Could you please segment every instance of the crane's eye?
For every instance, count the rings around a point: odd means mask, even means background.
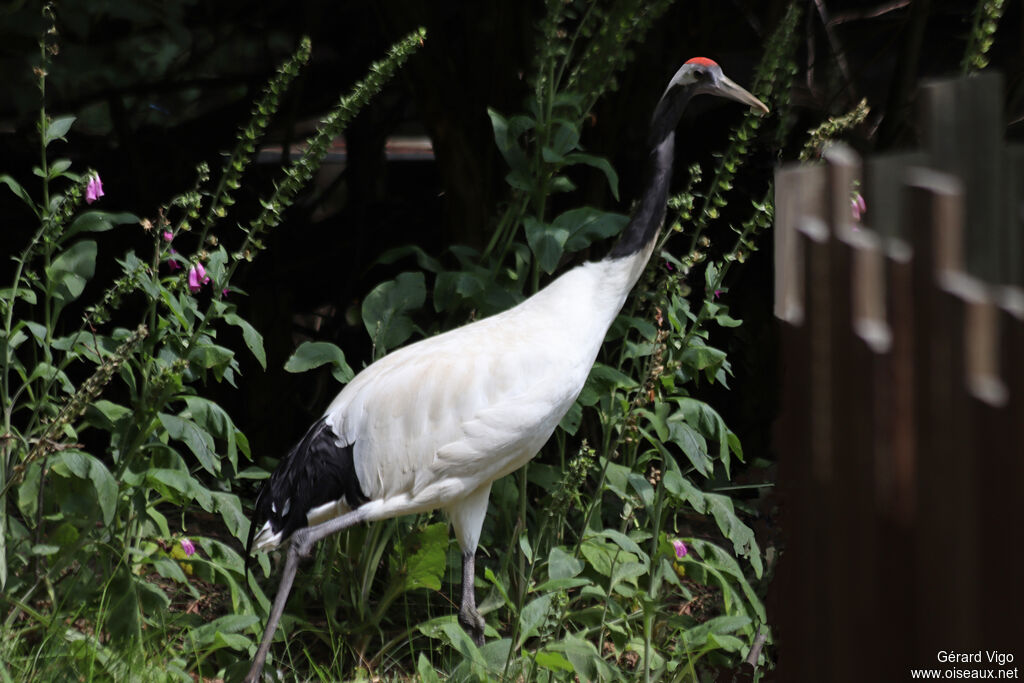
[[[706,75],[705,71],[701,69],[696,69],[693,73],[695,79],[700,80],[704,79]]]

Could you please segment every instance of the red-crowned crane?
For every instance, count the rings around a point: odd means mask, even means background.
[[[266,552],[289,540],[284,570],[263,638],[246,681],[258,679],[300,561],[318,540],[359,523],[441,508],[448,514],[463,553],[462,595],[459,621],[479,645],[483,643],[485,622],[475,606],[475,554],[493,481],[521,467],[539,451],[581,392],[608,329],[649,260],[664,218],[673,162],[676,126],[691,97],[705,93],[735,100],[767,113],[766,105],[725,76],[715,61],[694,57],[677,70],[655,108],[648,138],[650,148],[645,191],[626,229],[605,259],[575,267],[523,302],[506,311],[394,351],[359,373],[340,393],[263,486],[257,499],[249,545]]]

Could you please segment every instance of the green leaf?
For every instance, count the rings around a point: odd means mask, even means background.
[[[400,274],[393,280],[382,283],[373,289],[364,300],[362,306],[362,318],[365,326],[375,345],[377,354],[381,355],[389,349],[395,348],[407,340],[416,329],[412,320],[406,313],[422,308],[426,298],[425,276],[420,272]]]
[[[619,199],[618,184],[618,178],[616,172],[608,160],[602,157],[581,153],[571,153],[564,158],[567,163],[582,163],[593,167],[603,172],[607,178],[613,197],[617,200]]]
[[[527,241],[541,269],[550,274],[555,270],[563,253],[565,244],[569,236],[569,232],[566,228],[540,222],[529,216],[524,219],[524,225]]]
[[[209,510],[212,506],[212,499],[209,491],[202,486],[186,471],[163,468],[152,468],[146,471],[145,479],[147,483],[175,500],[179,498],[169,494],[176,492],[182,495],[185,500],[195,500],[205,509]]]
[[[425,655],[421,652],[418,659],[417,665],[417,669],[420,679],[420,683],[441,683],[440,679],[435,669]]]
[[[681,357],[682,363],[697,370],[703,370],[707,368],[712,368],[720,366],[724,361],[726,357],[726,353],[718,349],[706,346],[690,346],[683,353]]]
[[[576,434],[582,422],[582,407],[581,403],[577,401],[572,404],[567,412],[563,417],[559,424],[559,428],[572,436]]]
[[[110,598],[110,604],[106,614],[107,619],[105,625],[109,632],[113,642],[119,644],[138,641],[141,637],[141,622],[140,617],[139,594],[137,588],[137,580],[131,573],[127,564],[121,564],[109,585],[107,594]]]
[[[114,225],[131,224],[136,224],[140,221],[136,215],[124,212],[120,213],[113,213],[98,211],[88,211],[78,215],[68,228],[58,239],[58,244],[63,243],[75,235],[84,232],[105,232],[113,229]]]
[[[599,210],[592,207],[583,207],[567,211],[559,215],[551,224],[557,227],[565,229],[570,233],[565,245],[565,249],[570,252],[582,250],[595,242],[620,233],[630,219],[627,215]]]
[[[444,271],[437,274],[435,281],[433,298],[435,311],[439,312],[450,309],[459,301],[475,301],[485,289],[486,284],[482,276],[478,273],[463,271]]]
[[[548,561],[548,574],[550,579],[558,579],[574,577],[581,573],[584,567],[583,562],[568,553],[560,547],[554,547],[549,554]]]
[[[707,453],[707,445],[703,436],[687,423],[677,419],[672,419],[668,421],[670,440],[677,444],[697,471],[706,477],[711,477],[713,467],[712,462]]]
[[[56,117],[47,123],[43,136],[43,143],[44,147],[49,145],[53,141],[59,139],[63,139],[70,129],[77,117],[69,115],[65,116]]]
[[[566,671],[571,672],[575,670],[573,664],[568,661],[564,656],[556,652],[542,651],[537,653],[535,659],[537,664],[546,669],[554,671]]]
[[[524,607],[520,615],[519,634],[519,642],[517,649],[530,638],[539,634],[551,611],[552,594],[547,594],[534,599]]]
[[[352,379],[354,373],[346,361],[343,351],[333,343],[320,341],[306,341],[301,344],[287,361],[284,368],[287,372],[294,373],[304,372],[321,366],[328,363],[332,365],[335,378],[342,383],[346,383]]]
[[[97,252],[97,245],[95,241],[89,240],[84,240],[74,244],[63,251],[59,255],[46,270],[47,288],[51,295],[65,303],[72,301],[81,295],[88,280],[94,275]]]
[[[23,287],[16,288],[4,288],[0,289],[0,300],[7,302],[19,297],[31,305],[36,304],[37,300],[35,291],[29,288]]]
[[[69,159],[58,159],[51,162],[48,169],[48,179],[52,180],[62,176],[71,167],[72,163]]]
[[[593,366],[579,398],[579,402],[586,407],[594,405],[602,398],[610,395],[617,389],[634,389],[638,384],[633,378],[610,366],[598,362]]]
[[[68,449],[60,452],[55,459],[55,467],[57,462],[66,467],[68,472],[81,479],[88,479],[92,484],[96,494],[96,499],[102,512],[104,526],[110,526],[116,512],[118,496],[118,485],[111,473],[102,462],[90,454],[82,451]]]
[[[415,549],[414,554],[406,559],[403,590],[407,591],[422,587],[431,590],[440,590],[442,577],[446,564],[446,555],[448,544],[448,525],[446,521],[428,526],[414,534],[408,541],[409,546]]]
[[[215,642],[215,637],[219,634],[235,634],[246,629],[260,622],[260,618],[256,615],[250,614],[228,614],[196,628],[190,631],[190,636],[197,647],[206,648]]]
[[[16,196],[17,196],[39,217],[39,211],[34,201],[25,189],[12,177],[3,173],[0,177],[0,183],[6,184]]]
[[[496,145],[510,167],[514,171],[522,171],[528,168],[528,159],[517,139],[520,134],[532,127],[532,120],[522,116],[513,117],[510,121],[506,119],[494,109],[488,108],[488,115],[491,121]]]
[[[189,362],[200,368],[207,369],[213,369],[222,371],[229,366],[234,357],[234,351],[228,348],[214,344],[198,344],[191,349],[188,358]]]
[[[725,495],[709,493],[705,493],[704,497],[710,511],[723,535],[732,542],[735,554],[747,557],[755,571],[757,577],[761,576],[763,569],[759,547],[752,529],[747,525],[736,515],[732,499]]]
[[[194,420],[159,412],[158,418],[170,437],[185,444],[205,469],[212,474],[218,474],[220,470],[220,464],[216,455],[213,437],[205,430],[199,427]]]

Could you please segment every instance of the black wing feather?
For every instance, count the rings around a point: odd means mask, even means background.
[[[362,489],[355,470],[353,456],[353,445],[337,446],[338,436],[322,417],[306,433],[300,441],[279,464],[275,471],[262,487],[256,499],[254,514],[247,543],[247,555],[251,550],[255,530],[268,520],[274,532],[282,532],[282,540],[287,539],[292,533],[308,525],[307,512],[326,503],[342,500],[353,510],[368,500]]]

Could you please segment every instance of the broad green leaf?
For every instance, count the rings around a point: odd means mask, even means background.
[[[617,200],[619,199],[618,182],[618,177],[616,172],[608,160],[604,158],[588,154],[576,152],[565,156],[565,162],[574,164],[579,163],[591,166],[603,172],[607,178],[613,197]]]
[[[43,138],[43,143],[44,147],[49,145],[53,141],[59,139],[63,139],[70,129],[77,117],[69,115],[56,117],[49,121],[45,127]]]
[[[433,666],[424,654],[420,652],[417,664],[417,672],[420,678],[420,683],[441,683],[439,676]]]
[[[217,474],[220,470],[220,464],[217,458],[213,437],[205,430],[198,426],[194,420],[164,413],[159,413],[158,418],[170,437],[185,444],[205,469],[212,474]]]
[[[320,341],[304,341],[295,351],[285,364],[284,368],[287,372],[296,373],[304,372],[321,366],[328,363],[332,365],[334,377],[341,383],[346,383],[352,379],[354,373],[346,361],[343,351],[333,343]]]
[[[560,547],[554,547],[549,554],[548,561],[548,575],[550,579],[558,579],[575,577],[583,570],[584,566],[583,562],[568,553]]]
[[[114,213],[99,211],[86,211],[75,218],[70,225],[59,238],[58,243],[62,244],[75,235],[84,232],[103,232],[111,230],[115,225],[139,223],[139,219],[136,215],[124,212]]]
[[[234,634],[244,630],[260,622],[260,618],[256,615],[250,614],[228,614],[191,630],[190,635],[195,645],[200,648],[205,648],[213,643],[216,634]]]
[[[110,597],[110,603],[106,615],[106,626],[114,643],[122,645],[132,642],[137,642],[141,637],[140,603],[138,588],[138,581],[131,573],[127,564],[122,564],[111,581],[107,593]]]
[[[185,471],[163,468],[152,468],[146,471],[145,477],[148,484],[165,492],[165,496],[174,492],[181,494],[186,500],[196,500],[205,510],[212,510],[212,500],[210,492]]]
[[[691,346],[683,352],[681,359],[684,364],[697,370],[702,370],[716,367],[722,364],[726,357],[726,353],[718,349],[706,346]]]
[[[48,291],[56,298],[65,303],[78,298],[82,293],[86,283],[94,274],[97,251],[96,241],[84,240],[74,244],[62,251],[46,270]]]
[[[572,436],[576,434],[582,422],[582,405],[577,401],[572,404],[567,412],[563,417],[559,424],[559,428]]]
[[[759,547],[752,529],[748,526],[736,515],[732,499],[725,495],[709,493],[705,493],[704,497],[707,503],[709,512],[713,515],[718,526],[724,536],[732,542],[736,554],[747,557],[755,571],[757,577],[761,576],[763,569]]]
[[[96,494],[96,499],[102,512],[104,525],[109,526],[113,520],[117,505],[118,495],[118,485],[110,472],[102,462],[90,454],[82,451],[68,449],[63,451],[55,456],[55,468],[58,462],[66,468],[67,472],[81,479],[88,479],[92,484]]]
[[[663,473],[663,482],[667,491],[674,497],[691,505],[698,514],[705,514],[706,510],[706,504],[703,493],[687,479],[674,469],[670,469]]]
[[[406,558],[403,589],[407,591],[422,587],[437,591],[441,588],[441,580],[446,564],[446,555],[448,544],[448,523],[440,522],[429,526],[417,532],[408,541],[408,545],[415,550],[412,555]]]
[[[558,119],[552,122],[553,133],[548,143],[542,150],[542,157],[545,162],[552,163],[561,163],[565,161],[565,155],[577,148],[580,135],[578,127],[574,122],[564,119]]]
[[[221,516],[228,530],[233,536],[241,541],[245,539],[248,533],[250,522],[242,509],[241,501],[236,494],[226,492],[212,491],[210,494],[214,501],[216,510]]]
[[[571,663],[576,676],[582,681],[593,681],[616,680],[621,676],[614,676],[609,666],[604,662],[596,648],[590,641],[571,633],[558,642],[547,645],[546,649],[550,651],[562,652]]]
[[[185,396],[184,400],[187,407],[187,413],[182,413],[181,417],[185,419],[191,418],[199,427],[208,432],[214,437],[226,440],[231,440],[236,428],[229,415],[216,403],[208,399],[197,396]]]
[[[374,343],[377,355],[381,355],[387,351],[400,345],[410,337],[416,328],[412,320],[406,313],[422,308],[426,298],[425,276],[420,272],[399,274],[394,280],[381,283],[370,292],[362,303],[362,318],[367,331]]]
[[[191,350],[188,358],[189,362],[203,369],[218,369],[222,370],[229,366],[234,357],[234,351],[225,347],[214,344],[197,344]]]
[[[550,224],[542,223],[529,216],[524,219],[524,225],[527,241],[541,269],[550,274],[555,270],[564,251],[565,244],[570,234],[567,229]]]
[[[488,115],[491,121],[494,134],[494,141],[500,152],[512,170],[521,172],[528,168],[528,162],[526,154],[518,142],[517,136],[531,127],[531,121],[525,117],[521,116],[514,117],[510,121],[493,109],[488,108]]]
[[[635,562],[639,559],[635,554],[624,551],[616,545],[595,537],[590,537],[580,545],[581,552],[587,560],[591,567],[600,574],[607,577],[611,577],[615,565],[620,563]]]
[[[573,665],[560,653],[548,651],[542,651],[537,653],[535,659],[538,665],[544,668],[554,671],[565,671],[572,672],[575,670]]]
[[[39,211],[35,203],[32,198],[24,188],[12,177],[6,174],[0,174],[0,183],[6,184],[11,190],[17,196],[39,217]]]
[[[464,301],[469,300],[474,302],[487,287],[482,275],[474,272],[460,271],[444,271],[437,274],[435,281],[433,298],[435,310],[439,312],[452,308],[459,300]]]
[[[519,643],[517,649],[530,638],[539,634],[546,620],[551,613],[552,596],[548,594],[534,599],[524,607],[520,615],[519,634]]]
[[[0,289],[0,300],[8,302],[16,298],[22,299],[31,305],[35,305],[37,301],[35,290],[26,287],[12,288],[8,287]]]
[[[668,421],[670,440],[677,444],[697,471],[706,477],[710,477],[712,473],[712,462],[707,453],[707,444],[703,436],[687,423],[677,419],[673,419]]]
[[[619,389],[631,389],[636,387],[637,383],[633,378],[610,366],[598,362],[593,366],[579,398],[579,402],[585,406],[593,406],[602,398],[609,395]]]
[[[569,236],[565,243],[565,250],[571,252],[582,250],[595,242],[620,233],[629,220],[628,216],[616,213],[603,211],[590,207],[583,207],[563,212],[552,223],[554,227],[568,230]]]

